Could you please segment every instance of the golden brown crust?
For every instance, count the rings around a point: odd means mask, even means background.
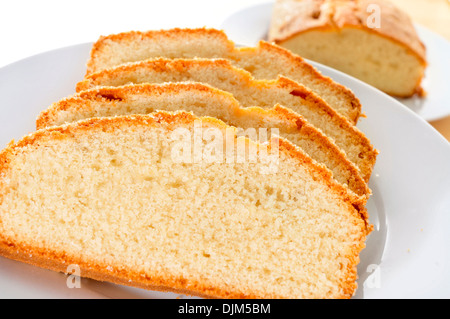
[[[3,240],[2,241],[0,236],[0,255],[7,258],[32,265],[38,267],[67,274],[69,269],[69,265],[77,265],[80,271],[79,273],[81,277],[88,278],[103,282],[107,282],[154,291],[179,293],[185,295],[206,298],[239,299],[277,298],[275,296],[260,294],[252,294],[236,291],[229,291],[224,287],[214,287],[208,286],[201,282],[190,279],[189,284],[190,289],[185,288],[187,281],[184,277],[174,277],[169,274],[159,275],[138,274],[125,269],[119,269],[111,265],[90,262],[88,263],[75,256],[69,256],[63,253],[49,252],[31,246],[19,245]]]
[[[411,20],[407,14],[390,3],[383,0],[332,1],[328,0],[304,0],[300,1],[286,0],[278,0],[275,5],[271,23],[269,40],[279,45],[305,32],[314,31],[330,32],[347,28],[359,29],[385,38],[405,48],[411,55],[416,57],[423,67],[427,67],[426,48],[420,39]],[[371,12],[367,10],[372,5],[379,6],[382,19],[379,27],[375,28],[368,26],[367,22]],[[406,98],[423,91],[421,84],[424,73],[411,93],[402,95],[392,92],[385,92],[389,94]]]
[[[212,287],[200,282],[189,282],[189,290],[186,286],[187,281],[183,278],[176,278],[168,274],[144,274],[136,273],[129,269],[119,269],[94,262],[86,263],[78,257],[68,255],[64,252],[59,252],[41,249],[24,244],[17,244],[0,234],[0,254],[6,257],[56,271],[65,272],[68,264],[76,264],[80,266],[82,276],[98,280],[133,286],[141,288],[192,294],[212,298],[276,298],[280,296],[268,296],[258,292],[254,294],[247,294],[237,291],[228,291],[220,287]],[[160,125],[166,125],[174,128],[181,125],[191,125],[198,118],[187,112],[170,113],[166,112],[158,112],[151,115],[126,116],[111,118],[94,118],[58,127],[53,127],[35,132],[25,137],[17,143],[11,144],[0,153],[0,185],[1,195],[5,190],[2,181],[8,173],[9,165],[15,154],[25,147],[39,147],[39,142],[48,139],[61,139],[80,134],[89,134],[98,129],[109,132],[125,127],[150,127]],[[346,268],[346,274],[342,287],[342,295],[337,298],[350,298],[356,288],[356,266],[359,261],[359,253],[364,248],[365,237],[373,229],[368,220],[367,212],[361,199],[353,195],[346,188],[334,181],[329,171],[316,163],[298,148],[286,140],[281,138],[270,141],[269,148],[277,141],[279,151],[298,161],[299,165],[304,165],[315,179],[320,180],[327,186],[329,190],[341,199],[357,217],[358,224],[366,231],[362,231],[359,240],[359,244],[350,249],[347,256],[349,263]],[[202,123],[221,128],[228,127],[222,122],[212,118],[202,117]]]
[[[226,287],[214,287],[206,285],[202,282],[189,279],[189,289],[186,288],[187,280],[182,277],[175,277],[170,274],[158,275],[142,274],[108,265],[83,261],[75,256],[69,256],[63,253],[52,252],[43,250],[32,246],[23,244],[19,245],[3,240],[0,236],[0,256],[46,269],[67,274],[69,270],[68,265],[77,265],[79,268],[79,275],[84,278],[88,278],[103,282],[108,282],[120,285],[155,291],[176,293],[204,298],[217,299],[274,299],[283,297],[262,292],[252,293],[227,290]],[[356,265],[359,263],[359,254],[361,250],[365,248],[365,238],[361,236],[361,244],[353,248],[347,255],[349,262],[346,266],[346,272],[347,274],[341,287],[342,291],[341,295],[333,296],[334,299],[350,299],[353,295],[357,287],[356,281],[357,277]]]
[[[236,59],[238,61],[244,57],[240,54],[251,51],[258,54],[267,52],[276,55],[275,60],[282,58],[293,64],[289,68],[294,70],[286,74],[280,74],[291,78],[301,83],[301,77],[297,74],[299,70],[305,73],[314,80],[327,86],[329,91],[339,96],[340,99],[346,101],[347,108],[345,116],[355,125],[361,115],[361,103],[351,90],[333,81],[331,78],[323,76],[319,71],[300,57],[285,49],[273,44],[263,41],[256,48],[246,47],[237,48],[235,44],[231,41],[223,31],[215,29],[202,28],[190,29],[183,29],[177,28],[169,30],[153,30],[144,32],[136,31],[127,32],[100,37],[94,44],[91,50],[90,58],[87,64],[87,69],[86,76],[101,71],[101,69],[98,65],[103,53],[111,43],[138,43],[144,39],[153,39],[163,41],[166,39],[190,40],[195,39],[213,39],[222,46],[223,50],[222,56],[214,57],[219,58]],[[131,62],[129,61],[122,61],[120,64]]]

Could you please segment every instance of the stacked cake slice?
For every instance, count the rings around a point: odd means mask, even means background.
[[[211,298],[350,298],[355,294],[359,255],[372,229],[365,206],[371,193],[368,184],[378,154],[370,141],[355,125],[361,114],[361,105],[350,90],[325,77],[299,57],[274,45],[262,41],[257,48],[237,48],[221,31],[205,29],[132,32],[100,38],[93,46],[86,76],[76,86],[76,93],[52,104],[37,117],[37,131],[10,145],[0,153],[0,255],[64,273],[68,264],[80,265],[81,276],[148,289],[177,292]]]

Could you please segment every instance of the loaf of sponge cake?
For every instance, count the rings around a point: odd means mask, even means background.
[[[274,6],[269,35],[269,40],[305,58],[322,63],[342,71],[362,80],[391,95],[401,97],[409,97],[415,94],[424,94],[421,84],[426,68],[426,49],[419,37],[411,20],[407,14],[386,0],[357,0],[353,1],[315,0],[277,0]]]
[[[232,128],[213,118],[199,118],[185,112],[167,113],[159,112],[154,114],[90,119],[40,130],[9,146],[0,153],[0,255],[64,273],[69,265],[78,265],[82,277],[155,290],[170,291],[213,298],[350,298],[355,292],[359,254],[371,229],[364,206],[348,189],[334,181],[330,172],[316,163],[299,148],[282,138],[273,138],[263,145],[240,137],[242,143],[257,150],[258,160],[251,162],[204,161],[194,162],[174,160],[173,149],[179,147],[179,133],[195,135],[195,129],[233,132]],[[277,172],[265,172],[266,160],[277,155]],[[236,142],[239,138],[232,132],[230,141]]]

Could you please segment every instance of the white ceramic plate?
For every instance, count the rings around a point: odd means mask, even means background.
[[[427,121],[433,121],[450,115],[450,42],[438,35],[419,25],[416,26],[419,36],[427,48],[427,58],[429,63],[423,83],[423,86],[428,95],[424,98],[416,97],[405,99],[397,99]],[[249,7],[243,10],[238,11],[226,19],[221,26],[231,39],[236,43],[244,45],[252,46],[258,43],[262,39],[266,39],[272,14],[273,2],[261,4]]]
[[[392,98],[355,79],[326,67],[314,64],[325,74],[352,89],[361,100],[367,117],[361,120],[359,126],[368,136],[381,153],[376,164],[370,185],[373,190],[373,195],[367,204],[371,221],[376,228],[367,241],[367,247],[362,253],[359,268],[359,287],[355,298],[450,298],[450,251],[447,246],[450,242],[450,144],[422,119]],[[18,62],[0,69],[0,147],[4,147],[11,139],[18,139],[35,129],[34,121],[39,112],[55,101],[74,92],[75,85],[83,76],[91,44],[83,44],[41,54]],[[69,289],[66,284],[68,276],[45,270],[0,257],[0,298],[173,298],[179,295],[148,291],[82,279],[80,288]]]

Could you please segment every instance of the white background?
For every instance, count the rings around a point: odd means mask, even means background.
[[[219,28],[224,20],[236,11],[255,4],[267,2],[267,0],[146,0],[82,0],[72,1],[40,0],[34,1],[8,0],[0,0],[0,67],[35,54],[76,44],[96,41],[99,36],[131,30],[163,29],[177,27],[210,27]]]

